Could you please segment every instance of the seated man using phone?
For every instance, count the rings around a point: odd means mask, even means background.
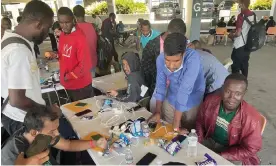
[[[98,147],[105,148],[106,144],[106,140],[104,138],[100,138],[98,141],[70,140],[66,140],[60,137],[58,129],[59,123],[59,119],[61,112],[59,108],[55,106],[50,107],[39,105],[34,107],[28,111],[24,120],[24,126],[14,134],[2,149],[1,160],[1,165],[14,165],[19,154],[23,152],[25,156],[32,156],[40,153],[47,150],[47,149],[51,150],[51,146],[57,149],[65,151],[69,151],[73,152],[82,151],[98,146]],[[50,154],[47,164],[51,164],[53,165],[58,164]]]

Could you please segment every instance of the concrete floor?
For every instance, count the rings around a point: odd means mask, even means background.
[[[245,100],[256,108],[267,118],[267,124],[265,130],[263,134],[263,147],[259,154],[262,161],[262,165],[270,165],[268,164],[276,165],[276,143],[274,139],[276,138],[276,106],[274,102],[276,102],[276,52],[276,46],[267,45],[260,50],[252,53],[251,56],[249,70],[249,76],[248,78],[249,82],[249,86],[248,91],[246,95]],[[216,57],[221,61],[225,60],[225,59],[230,57],[232,50],[232,43],[229,43],[228,46],[219,45],[206,47],[211,50]],[[45,43],[41,45],[41,53],[46,50],[50,50],[50,46],[49,42],[45,42]],[[117,46],[117,51],[121,56],[123,52],[134,50]]]

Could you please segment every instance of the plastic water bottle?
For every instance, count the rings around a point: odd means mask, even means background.
[[[132,152],[130,150],[126,152],[125,155],[126,164],[132,164],[133,163],[133,159]]]
[[[114,74],[115,73],[115,69],[113,65],[111,65],[110,70],[111,74]]]
[[[198,137],[196,133],[196,130],[194,129],[192,129],[190,134],[188,136],[188,147],[187,156],[190,157],[196,157],[197,155],[197,147]]]
[[[150,130],[148,124],[146,122],[142,122],[141,125],[143,133],[144,138],[145,137],[149,137],[150,133]]]

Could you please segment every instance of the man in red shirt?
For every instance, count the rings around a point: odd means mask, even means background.
[[[88,44],[90,49],[90,53],[92,61],[92,68],[91,70],[93,79],[95,76],[95,69],[97,65],[97,51],[96,53],[97,45],[97,34],[92,24],[87,22],[85,22],[85,10],[82,6],[78,5],[73,8],[73,12],[76,18],[77,23],[78,27],[82,30],[85,35]]]
[[[215,95],[209,95],[201,106],[197,116],[196,125],[196,129],[199,139],[198,141],[210,149],[219,154],[226,159],[236,164],[242,162],[243,165],[260,165],[260,160],[257,155],[257,152],[261,150],[262,145],[261,126],[260,122],[261,116],[257,110],[249,104],[243,100],[245,94],[247,90],[248,82],[245,76],[241,74],[230,74],[225,80],[221,95],[213,94]]]
[[[59,42],[58,55],[60,67],[60,81],[67,91],[71,99],[71,100],[75,101],[91,97],[95,96],[94,95],[92,87],[92,79],[90,71],[92,67],[91,62],[91,56],[89,46],[86,38],[84,34],[77,24],[74,18],[73,12],[69,8],[65,7],[61,7],[58,11],[58,20],[63,32],[60,36]]]
[[[248,18],[251,22],[254,19],[253,12],[248,9],[250,2],[250,0],[239,0],[239,7],[241,11],[237,18],[236,27],[236,32],[234,33],[230,33],[228,37],[234,40],[234,46],[231,57],[233,64],[231,67],[232,69],[232,73],[238,73],[241,71],[243,75],[247,77],[248,75],[248,70],[250,54],[250,51],[245,48],[246,43],[250,26],[243,17],[248,17]]]

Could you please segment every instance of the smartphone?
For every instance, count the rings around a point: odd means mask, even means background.
[[[48,149],[49,148],[52,141],[52,137],[47,135],[42,134],[38,134],[35,138],[31,145],[30,146],[27,150],[25,154],[27,158],[31,157],[40,153]]]
[[[139,161],[138,161],[136,165],[148,165],[158,156],[154,154],[153,154],[149,152],[150,153],[148,153]]]
[[[188,137],[184,135],[177,135],[175,139],[175,140],[180,142],[181,143]]]
[[[96,140],[95,141],[99,140],[102,136],[99,134],[91,136],[92,140]]]
[[[142,106],[138,105],[134,107],[126,110],[129,112],[132,112],[132,110],[135,111],[140,110],[138,109],[142,108]]]
[[[87,105],[87,103],[84,103],[80,102],[74,105],[77,107],[83,107]]]
[[[86,110],[76,113],[75,116],[79,117],[89,113],[92,112],[90,109],[86,109]]]

